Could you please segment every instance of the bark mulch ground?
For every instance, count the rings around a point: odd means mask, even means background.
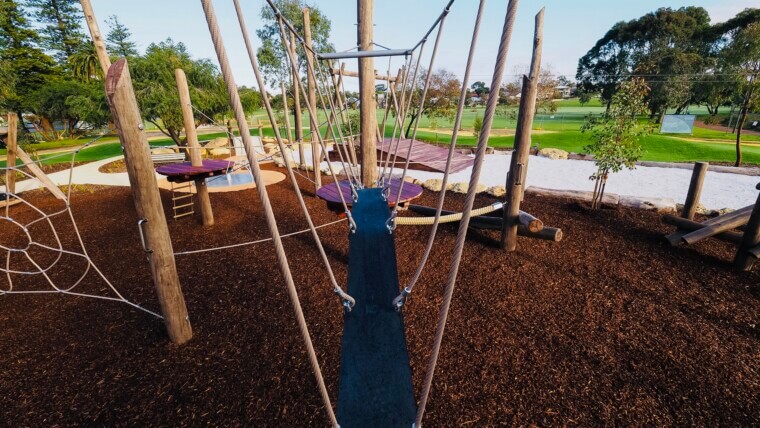
[[[760,418],[760,271],[737,273],[731,271],[732,247],[713,239],[688,248],[671,248],[662,237],[670,228],[661,224],[657,214],[625,209],[592,211],[569,201],[528,197],[524,209],[565,231],[564,242],[551,243],[520,238],[518,251],[509,255],[498,250],[496,232],[472,232],[467,244],[426,419],[428,426],[559,425],[754,425]],[[56,295],[0,295],[0,426],[145,426],[170,425],[271,426],[324,426],[328,424],[270,243],[236,249],[177,257],[177,263],[195,335],[192,341],[178,348],[167,341],[161,321],[121,303]],[[147,261],[140,245],[131,193],[123,187],[74,194],[73,210],[93,260],[128,299],[157,311]],[[343,315],[308,233],[284,239],[295,281],[333,402],[337,393]],[[191,219],[169,221],[175,252],[231,244],[268,236],[255,190],[211,194],[217,225],[204,229]],[[456,232],[455,225],[441,228],[432,258],[404,311],[415,389],[420,391]],[[424,247],[428,228],[399,227],[396,236],[401,284],[414,272]],[[269,187],[282,234],[306,227],[288,183],[283,182]],[[341,223],[319,231],[341,285],[346,283],[347,228]],[[70,284],[82,273],[83,261],[69,256],[49,272],[59,284]],[[337,219],[319,200],[307,199],[317,225]],[[6,223],[0,229],[0,245],[23,245],[25,237]],[[109,295],[98,276],[90,274],[76,290]],[[38,278],[13,275],[15,289],[44,289]],[[75,248],[75,237],[63,216],[55,218],[64,242]],[[41,192],[31,198],[48,212],[61,207],[60,203]],[[40,222],[30,230],[41,242],[52,242],[45,225]],[[451,194],[446,208],[459,211],[463,197]],[[438,195],[425,192],[419,203],[433,206]],[[24,206],[15,206],[15,217],[32,217]],[[163,192],[164,207],[170,207],[170,192]],[[482,196],[476,205],[490,204],[494,199]],[[0,287],[8,288],[3,274]]]

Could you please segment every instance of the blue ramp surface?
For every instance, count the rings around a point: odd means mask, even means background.
[[[349,263],[347,292],[357,300],[353,310],[344,316],[344,331],[342,341],[341,363],[337,418],[342,428],[365,427],[412,427],[416,411],[402,315],[394,310],[392,302],[399,292],[394,236],[387,231],[386,222],[390,215],[388,204],[382,197],[381,189],[363,189],[359,191],[358,202],[353,204],[352,213],[357,225],[357,231],[351,234],[349,240]]]

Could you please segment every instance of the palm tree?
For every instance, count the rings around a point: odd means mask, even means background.
[[[101,68],[93,42],[84,43],[84,47],[70,56],[69,61],[69,66],[74,76],[82,80],[87,82],[91,80],[99,80],[103,78],[102,68]]]

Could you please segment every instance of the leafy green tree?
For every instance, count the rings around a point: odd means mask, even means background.
[[[102,80],[103,76],[103,72],[98,59],[94,44],[90,41],[82,44],[75,53],[70,56],[68,60],[68,66],[69,70],[74,77],[87,82],[93,80]]]
[[[635,168],[635,162],[639,159],[643,152],[639,139],[647,131],[638,124],[637,116],[645,112],[647,108],[646,99],[649,88],[643,79],[633,79],[621,83],[619,88],[612,97],[610,108],[600,117],[589,117],[582,127],[582,132],[590,132],[592,142],[585,147],[585,151],[594,155],[597,171],[590,178],[595,184],[592,202],[592,208],[599,208],[602,202],[609,173],[619,172],[625,167],[631,169]]]
[[[206,59],[193,59],[182,42],[176,43],[168,38],[165,42],[149,45],[144,56],[133,58],[130,65],[139,106],[146,120],[152,123],[163,133],[171,138],[179,145],[186,144],[181,137],[183,122],[175,78],[175,69],[180,68],[184,70],[187,77],[191,100],[193,105],[197,124],[221,120],[223,116],[229,113],[226,90],[222,78],[214,64]],[[245,90],[240,94],[247,114],[260,106],[260,95],[252,95],[250,90]]]
[[[2,70],[2,82],[0,92],[0,108],[16,112],[23,124],[22,114],[25,109],[28,95],[40,87],[48,79],[56,73],[54,60],[36,46],[40,39],[36,31],[32,29],[19,4],[14,0],[0,0],[0,70]]]
[[[96,83],[87,83],[75,80],[57,78],[47,82],[29,96],[28,109],[33,115],[29,116],[33,124],[44,140],[51,141],[77,137],[92,128],[101,126],[106,123],[108,116],[108,109],[101,85]],[[85,128],[80,127],[84,118],[91,121]],[[60,130],[52,125],[58,121],[63,125]]]
[[[264,25],[255,31],[263,45],[257,50],[257,56],[261,70],[267,82],[273,86],[278,86],[281,81],[289,81],[291,68],[288,64],[288,57],[282,43],[280,29],[277,21],[271,8],[265,4],[262,8],[260,14]],[[312,42],[313,49],[317,52],[334,52],[334,47],[329,42],[331,22],[316,6],[310,6],[303,0],[273,0],[275,4],[282,14],[295,28],[299,35],[304,35],[303,9],[308,7],[310,11],[310,19]],[[296,52],[301,69],[301,75],[305,76],[307,67],[303,49],[296,40],[297,47]]]
[[[482,129],[483,123],[482,117],[478,115],[478,116],[475,117],[473,125],[473,134],[477,142],[479,136]]]
[[[85,39],[81,24],[83,16],[78,0],[26,0],[26,4],[33,10],[32,16],[42,27],[40,31],[42,40],[42,47],[53,53],[55,58],[62,63],[67,62],[71,56],[77,52]]]
[[[741,141],[742,131],[748,112],[760,108],[760,21],[749,25],[736,33],[732,40],[722,53],[728,63],[734,66],[740,77],[738,84],[742,98],[739,120],[737,127],[736,150],[736,166],[740,166],[742,162]]]
[[[470,87],[473,92],[479,97],[482,97],[490,92],[490,88],[488,88],[484,82],[480,81],[475,81]]]
[[[433,73],[431,77],[429,86],[424,103],[420,110],[420,101],[425,83],[427,71],[423,69],[419,73],[417,85],[413,87],[410,82],[408,90],[412,97],[410,110],[407,117],[409,121],[406,128],[405,135],[408,139],[411,137],[410,132],[415,121],[422,115],[441,118],[448,121],[453,120],[456,113],[456,108],[460,94],[461,88],[461,84],[455,74],[447,70],[442,68]]]
[[[117,15],[111,15],[106,21],[110,28],[106,38],[106,42],[107,48],[111,55],[119,57],[131,58],[138,55],[137,45],[132,39],[132,34],[128,28],[118,20]]]
[[[679,9],[663,8],[630,21],[617,23],[580,59],[576,77],[582,90],[593,93],[599,93],[602,100],[609,106],[620,82],[633,74],[644,75],[652,90],[647,98],[648,106],[652,115],[662,112],[669,107],[683,108],[691,99],[691,82],[678,76],[688,73],[698,73],[704,69],[704,60],[709,54],[712,29],[709,24],[709,16],[705,9],[700,7],[684,7]]]

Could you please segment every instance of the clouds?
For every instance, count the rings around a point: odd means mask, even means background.
[[[703,7],[708,11],[711,18],[711,22],[714,24],[719,22],[723,22],[733,17],[738,13],[747,8],[757,7],[758,5],[757,0],[738,0],[724,1],[723,0],[715,4]]]

